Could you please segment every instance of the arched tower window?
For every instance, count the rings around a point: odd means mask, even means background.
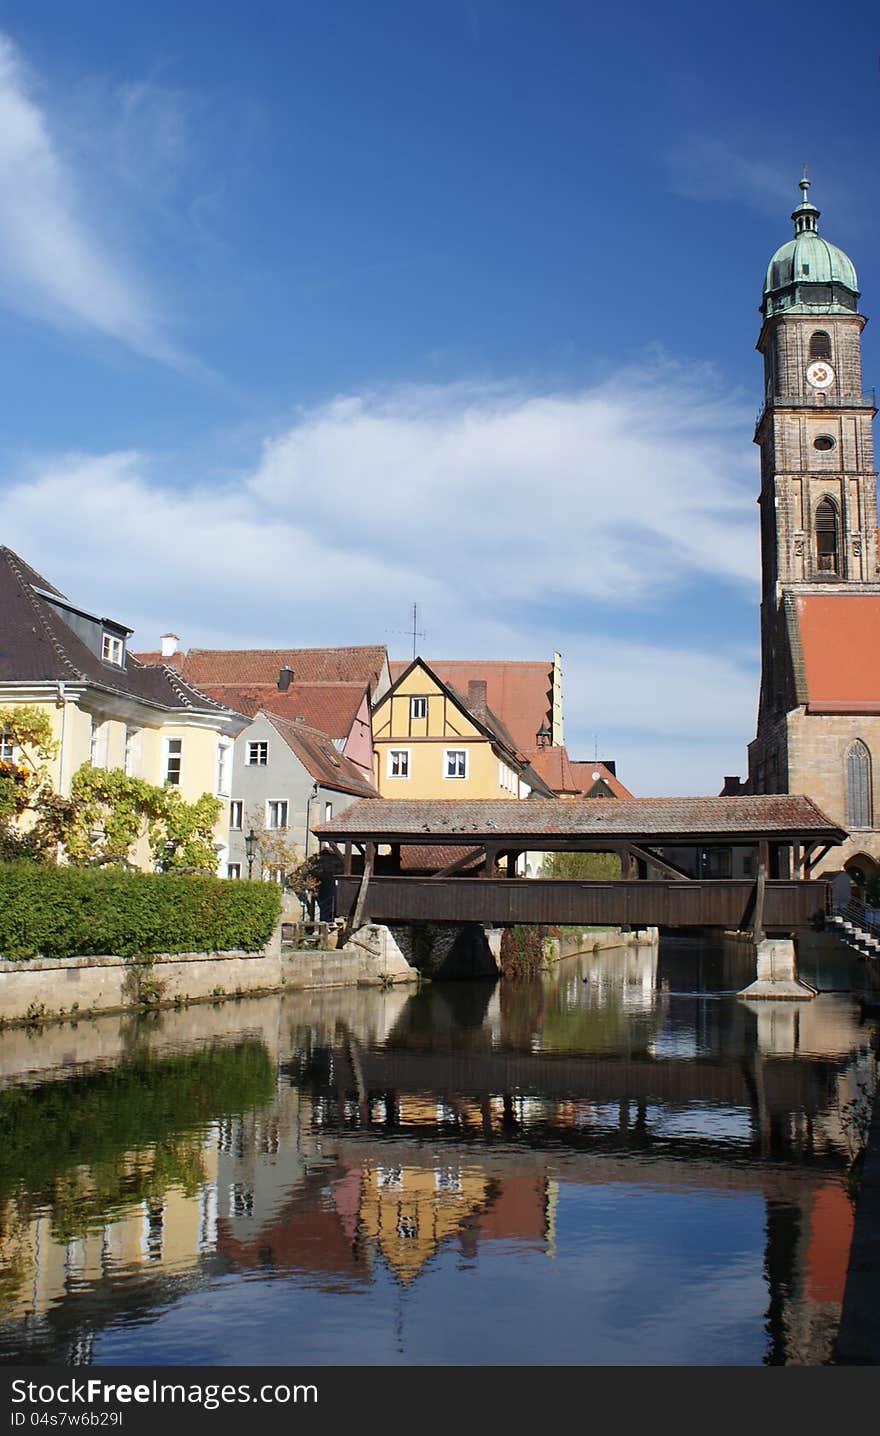
[[[836,508],[832,500],[825,497],[818,506],[816,513],[815,527],[816,533],[816,554],[817,568],[819,572],[835,574],[839,573],[838,553],[838,518]]]
[[[809,347],[809,360],[822,359],[830,361],[832,357],[830,336],[824,331],[816,331],[811,335]]]
[[[847,823],[852,828],[869,828],[873,826],[873,812],[871,759],[868,747],[860,740],[856,740],[850,747],[846,756],[847,802]]]

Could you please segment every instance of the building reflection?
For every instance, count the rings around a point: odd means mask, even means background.
[[[423,1280],[445,1251],[472,1262],[482,1247],[527,1248],[551,1261],[559,1258],[558,1213],[574,1187],[759,1195],[764,1202],[767,1362],[821,1364],[830,1359],[841,1306],[852,1228],[846,1173],[859,1146],[878,1071],[873,1037],[848,999],[828,996],[795,1010],[678,996],[659,984],[656,965],[636,955],[615,975],[605,953],[567,963],[539,986],[432,990],[365,1003],[342,992],[313,1006],[285,998],[271,1005],[271,1049],[216,1044],[207,1086],[198,1050],[162,1056],[163,1025],[153,1029],[156,1058],[146,1075],[162,1098],[140,1129],[121,1067],[80,1076],[79,1099],[121,1114],[116,1144],[70,1146],[54,1164],[10,1175],[0,1187],[0,1348],[18,1359],[88,1362],[96,1332],[121,1320],[136,1321],[194,1288],[233,1272],[289,1277],[328,1294],[367,1290],[381,1275],[406,1289]],[[56,1102],[29,1112],[35,1146],[47,1139],[38,1122],[56,1120]],[[193,1124],[191,1101],[202,1090],[200,1119]]]

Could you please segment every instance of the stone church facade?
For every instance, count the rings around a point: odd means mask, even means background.
[[[801,180],[802,200],[792,214],[796,236],[777,251],[768,268],[761,305],[763,321],[757,347],[764,359],[765,399],[754,436],[761,454],[762,678],[756,739],[749,747],[749,793],[806,793],[851,835],[843,849],[832,850],[817,871],[845,868],[856,879],[872,875],[880,866],[880,580],[878,573],[876,477],[872,444],[873,396],[863,392],[860,338],[867,318],[858,311],[857,273],[848,257],[818,233],[819,212],[809,198],[809,180]]]

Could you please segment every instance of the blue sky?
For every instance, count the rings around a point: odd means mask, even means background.
[[[480,0],[126,5],[0,2],[0,323],[2,539],[78,601],[122,618],[147,648],[169,627],[189,646],[381,643],[406,658],[410,605],[419,603],[425,657],[564,657],[567,744],[573,757],[609,756],[637,794],[717,792],[724,774],[744,771],[758,687],[758,460],[750,439],[761,392],[757,307],[767,259],[788,238],[802,164],[809,163],[822,231],[854,258],[868,315],[880,304],[876,235],[878,71],[873,12],[863,4],[736,7],[630,5],[625,12],[571,0]],[[880,374],[874,324],[864,342],[866,385]]]

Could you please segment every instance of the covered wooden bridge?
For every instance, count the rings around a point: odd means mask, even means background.
[[[768,932],[788,932],[811,925],[827,911],[831,885],[811,877],[814,866],[847,836],[806,796],[557,800],[361,800],[312,831],[336,856],[341,871],[336,880],[337,913],[352,923],[477,922],[489,926],[545,923],[648,927],[716,927],[751,931],[759,941]],[[590,881],[516,877],[516,863],[523,853],[600,852],[620,855],[621,880]],[[407,857],[419,850],[444,850],[449,860],[429,876],[407,875]],[[730,864],[731,877],[702,877],[706,856],[723,851],[749,860]]]

